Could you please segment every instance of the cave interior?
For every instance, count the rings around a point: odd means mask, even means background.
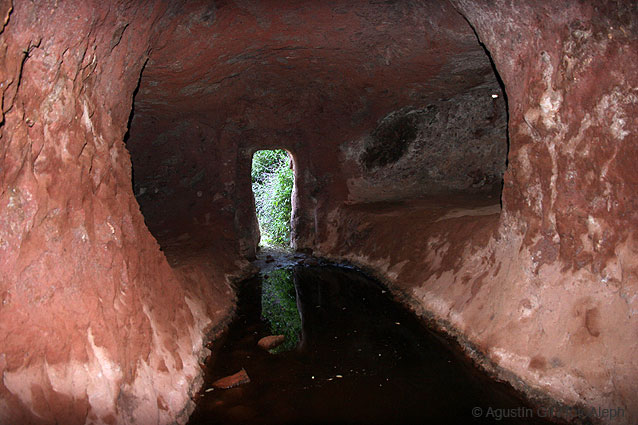
[[[638,417],[638,263],[635,160],[638,156],[638,6],[630,2],[439,0],[306,1],[250,0],[27,2],[0,0],[0,94],[0,275],[0,423],[186,423],[202,381],[201,363],[231,318],[236,304],[235,282],[254,274],[259,234],[250,177],[251,155],[260,149],[286,149],[294,159],[295,185],[292,202],[292,249],[361,268],[384,283],[393,295],[431,326],[454,339],[479,367],[541,405],[622,410],[622,419],[590,414],[585,420],[632,424]]]

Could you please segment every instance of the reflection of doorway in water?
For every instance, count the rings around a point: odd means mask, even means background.
[[[417,317],[390,298],[386,288],[356,270],[331,266],[297,266],[287,270],[275,270],[239,284],[238,315],[229,328],[224,344],[215,355],[205,391],[191,420],[190,425],[215,423],[236,424],[308,424],[331,423],[384,424],[457,424],[461,423],[494,424],[494,417],[473,417],[477,407],[484,412],[491,407],[499,411],[533,411],[509,386],[493,381],[474,367],[457,347],[431,333]],[[258,347],[258,340],[273,333],[271,321],[285,325],[279,333],[302,334],[294,349],[274,354]],[[209,389],[213,381],[236,373],[243,368],[251,382],[229,390]],[[507,418],[509,424],[549,424],[546,420],[536,415]]]
[[[280,269],[272,271],[267,275],[262,278],[261,313],[261,317],[269,323],[270,331],[273,335],[283,335],[285,338],[282,344],[272,349],[271,353],[275,354],[286,351],[293,350],[298,345],[301,328],[301,318],[298,310],[296,292],[292,276],[292,271],[289,269]]]
[[[284,149],[275,150],[260,150],[253,153],[251,174],[253,194],[254,195],[256,211],[261,237],[260,245],[290,247],[290,225],[292,208],[291,199],[294,182],[294,174],[291,155]]]

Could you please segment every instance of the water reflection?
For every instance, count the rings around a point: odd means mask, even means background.
[[[285,339],[284,343],[269,351],[276,354],[294,349],[298,345],[301,328],[301,319],[297,304],[295,286],[293,281],[291,269],[279,269],[271,272],[262,278],[261,313],[261,317],[268,322],[272,335],[284,335]]]
[[[243,282],[239,287],[238,314],[223,340],[214,345],[204,395],[189,422],[193,425],[232,424],[455,424],[546,424],[542,418],[511,418],[501,422],[489,417],[473,417],[472,408],[514,409],[527,406],[506,386],[490,380],[476,370],[463,354],[445,340],[431,333],[418,318],[391,299],[386,289],[355,270],[326,266],[298,266],[291,270],[278,270]],[[244,369],[250,379],[249,383],[225,390],[212,388],[212,382],[236,373]],[[261,338],[274,334],[284,334],[288,340],[277,355],[258,347]]]

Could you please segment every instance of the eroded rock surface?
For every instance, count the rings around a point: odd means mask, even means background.
[[[498,197],[501,189],[505,167],[507,147],[507,126],[505,102],[500,88],[495,80],[491,85],[474,89],[445,100],[430,104],[423,108],[416,109],[408,107],[392,113],[385,117],[370,134],[340,147],[353,170],[361,170],[348,180],[348,202],[361,202],[416,198],[443,193],[482,193]]]
[[[233,293],[219,263],[182,262],[172,270],[147,228],[131,189],[131,163],[123,142],[135,87],[151,42],[161,28],[160,21],[167,14],[166,5],[93,2],[2,2],[0,8],[3,24],[0,35],[0,91],[2,95],[2,117],[0,133],[0,318],[0,422],[10,424],[43,423],[172,423],[185,420],[192,409],[191,392],[197,389],[201,374],[199,360],[206,352],[203,339],[233,310]],[[218,283],[211,288],[211,277]]]
[[[636,131],[638,127],[638,9],[632,2],[520,2],[476,0],[364,2],[193,1],[189,2],[20,2],[0,0],[0,298],[0,423],[183,423],[193,405],[188,394],[200,385],[198,360],[207,354],[204,343],[232,313],[234,295],[229,282],[247,270],[246,258],[254,255],[258,234],[250,185],[250,156],[257,148],[285,148],[293,154],[296,177],[293,218],[294,246],[316,254],[354,262],[373,271],[420,314],[458,338],[486,368],[544,402],[605,408],[624,407],[624,423],[637,421],[638,286],[636,264]]]
[[[636,262],[635,214],[632,173],[626,158],[635,158],[635,146],[638,75],[633,69],[637,48],[637,6],[617,3],[519,6],[500,2],[455,1],[490,52],[505,85],[509,104],[510,152],[502,198],[502,209],[488,198],[435,197],[429,200],[346,206],[325,211],[329,222],[314,253],[348,259],[382,274],[415,310],[458,338],[489,369],[547,405],[554,402],[585,408],[593,422],[632,423],[638,416],[636,392],[638,336]],[[606,409],[622,408],[622,419],[592,414],[591,407]],[[420,237],[397,238],[402,234]]]

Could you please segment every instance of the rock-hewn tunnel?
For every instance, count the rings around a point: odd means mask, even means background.
[[[325,1],[37,1],[0,0],[0,92],[2,96],[0,135],[0,423],[185,423],[192,409],[191,395],[201,387],[200,361],[210,353],[204,346],[224,328],[236,304],[231,282],[249,275],[259,237],[250,182],[250,157],[256,149],[283,148],[295,154],[296,190],[293,215],[293,247],[370,270],[421,317],[456,339],[483,368],[532,398],[556,405],[624,409],[614,423],[634,423],[638,418],[638,288],[635,227],[638,223],[635,164],[638,153],[638,6],[631,2],[463,0]],[[612,422],[592,414],[590,420]]]

